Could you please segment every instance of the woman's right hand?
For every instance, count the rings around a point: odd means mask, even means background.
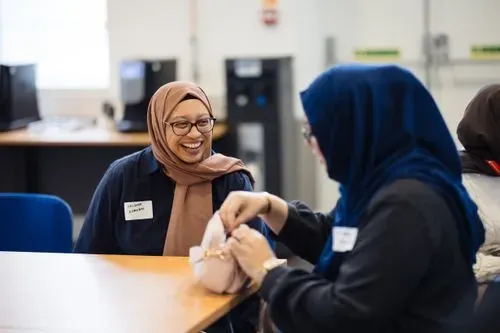
[[[262,192],[232,191],[228,196],[223,203],[219,210],[220,217],[225,226],[227,231],[231,232],[239,226],[251,220],[261,214],[268,212],[270,208],[270,203],[269,194]]]

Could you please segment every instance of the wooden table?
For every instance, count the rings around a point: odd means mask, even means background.
[[[55,254],[0,252],[0,332],[19,333],[133,333],[171,333],[200,332],[225,314],[252,293],[251,289],[240,295],[218,295],[209,292],[196,282],[186,258],[66,254]]]
[[[147,133],[123,133],[93,128],[69,133],[51,132],[43,135],[30,133],[26,129],[0,133],[0,192],[28,192],[53,194],[61,197],[69,203],[75,214],[81,215],[85,214],[96,186],[111,163],[120,158],[138,151],[149,145],[150,141]],[[230,156],[235,154],[233,144],[226,134],[228,129],[226,123],[221,122],[215,124],[213,138],[213,147],[216,151]]]
[[[138,146],[148,146],[150,142],[148,133],[123,133],[95,128],[91,128],[75,132],[63,133],[33,134],[24,129],[0,133],[0,146],[129,146],[133,147]],[[213,135],[213,140],[218,140],[226,134],[228,126],[224,123],[217,123],[214,128]]]

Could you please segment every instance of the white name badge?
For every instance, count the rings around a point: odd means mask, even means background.
[[[124,213],[126,221],[136,220],[151,219],[153,218],[153,210],[152,201],[151,200],[147,201],[125,202],[124,205]]]
[[[332,232],[333,242],[332,250],[335,252],[347,252],[352,250],[356,241],[358,233],[358,228],[346,227],[333,227]]]

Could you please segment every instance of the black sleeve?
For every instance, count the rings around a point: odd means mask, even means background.
[[[316,263],[328,238],[331,233],[333,211],[329,214],[318,213],[311,210],[308,206],[301,202],[297,201],[293,201],[288,204],[288,216],[284,226],[276,239],[284,244],[296,255],[314,264]]]
[[[114,231],[114,223],[119,203],[119,190],[118,183],[120,178],[113,170],[111,166],[106,172],[97,187],[94,193],[81,230],[73,251],[77,253],[106,254],[113,254],[117,253],[118,246]]]
[[[359,232],[354,248],[345,258],[335,283],[313,274],[297,269],[282,267],[271,270],[264,280],[260,294],[270,304],[271,317],[281,330],[287,332],[364,332],[377,331],[383,323],[396,314],[401,305],[406,303],[424,275],[431,261],[433,249],[428,223],[419,211],[411,203],[384,201],[370,209],[362,220],[360,225],[365,225]]]

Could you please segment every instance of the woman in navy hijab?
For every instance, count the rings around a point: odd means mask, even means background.
[[[220,208],[221,216],[230,234],[231,250],[246,273],[260,285],[260,296],[267,302],[272,320],[280,332],[408,332],[462,332],[468,324],[476,296],[476,284],[472,268],[476,252],[484,239],[484,231],[475,205],[462,185],[460,162],[454,143],[436,104],[428,91],[410,72],[396,66],[343,65],[331,68],[314,80],[308,89],[300,94],[310,128],[306,136],[310,145],[324,163],[329,177],[340,183],[341,197],[330,214],[316,213],[299,201],[288,203],[273,194],[232,192]],[[283,266],[283,262],[276,259],[265,238],[243,223],[260,214],[279,239],[295,253],[315,265],[314,272]]]

